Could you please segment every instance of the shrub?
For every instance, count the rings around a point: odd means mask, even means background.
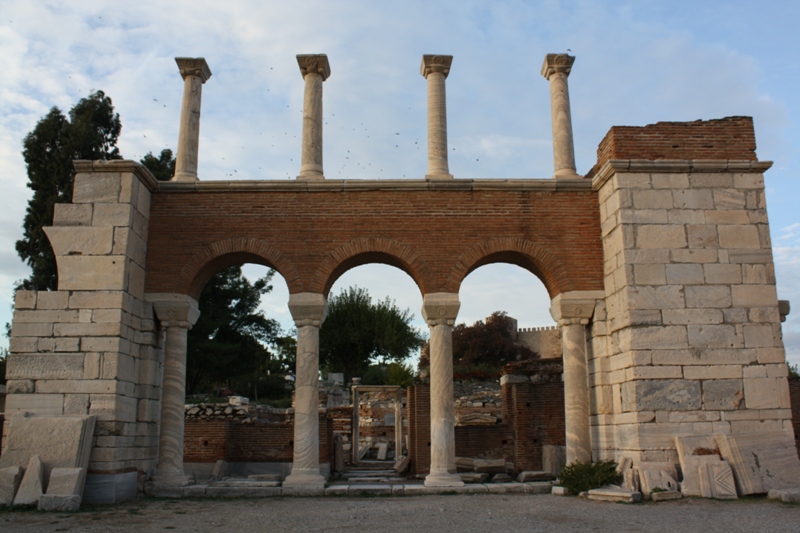
[[[603,461],[595,463],[590,463],[574,462],[564,467],[558,479],[558,485],[562,486],[568,489],[571,493],[575,494],[604,486],[610,484],[619,484],[622,480],[622,475],[616,471],[617,463],[613,461]]]

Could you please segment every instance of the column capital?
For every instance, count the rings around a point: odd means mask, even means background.
[[[152,303],[156,315],[163,327],[181,327],[188,330],[196,323],[200,315],[199,304],[196,300],[187,295],[172,293],[149,293],[144,295],[146,301]]]
[[[313,326],[320,327],[327,315],[327,300],[321,293],[297,293],[295,294],[290,294],[288,306],[293,319],[297,327],[306,326]]]
[[[308,73],[315,73],[321,75],[323,82],[330,76],[331,72],[329,62],[326,54],[299,54],[296,56],[303,79]]]
[[[546,54],[544,62],[541,71],[542,76],[549,80],[550,76],[555,73],[562,73],[568,76],[571,72],[571,68],[575,60],[575,56],[571,56],[567,54]]]
[[[422,62],[420,71],[422,76],[426,78],[431,72],[439,72],[443,74],[446,79],[451,67],[453,56],[451,55],[445,55],[425,54],[422,58]]]
[[[605,298],[605,292],[601,290],[596,291],[571,291],[562,293],[558,295],[551,300],[550,314],[559,325],[580,324],[586,325],[592,317],[595,310],[596,300]]]
[[[422,316],[429,326],[444,325],[453,326],[460,308],[460,303],[457,293],[442,293],[429,293],[423,296]]]
[[[205,58],[196,58],[176,57],[175,60],[179,68],[179,72],[184,80],[188,76],[198,76],[203,84],[210,78],[212,74],[206,61]]]

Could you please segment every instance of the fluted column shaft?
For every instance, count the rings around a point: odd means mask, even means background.
[[[196,181],[198,173],[199,139],[202,86],[211,75],[204,58],[175,58],[184,81],[184,89],[181,110],[178,145],[176,157],[175,174],[172,179],[176,181]]]
[[[453,56],[424,55],[421,68],[421,72],[427,81],[428,170],[425,179],[453,178],[449,171],[447,137],[446,98],[446,91],[445,80],[449,72]]]
[[[452,329],[460,304],[456,293],[433,293],[425,295],[423,302],[423,315],[430,328],[430,377],[431,461],[430,472],[425,481],[425,486],[462,486],[463,482],[456,473],[455,460],[455,409],[453,381]]]
[[[559,178],[580,178],[576,171],[573,136],[568,85],[567,79],[575,58],[564,54],[547,54],[542,70],[542,75],[550,82],[551,113],[554,159],[554,177]]]
[[[325,479],[320,473],[319,454],[319,329],[324,319],[327,309],[323,294],[309,293],[290,294],[289,307],[296,324],[298,333],[296,362],[294,440],[293,461],[291,473],[284,482],[283,487],[318,488],[324,487]]]
[[[297,179],[324,179],[323,166],[323,83],[330,74],[330,69],[326,55],[321,54],[313,55],[298,55],[297,59],[304,79],[304,94],[301,163],[300,173]]]
[[[154,481],[161,485],[182,486],[189,482],[184,473],[183,461],[184,457],[184,428],[187,342],[188,332],[199,317],[198,303],[188,296],[176,294],[157,295],[167,300],[153,301],[155,313],[166,333],[164,344],[164,358],[158,462]]]

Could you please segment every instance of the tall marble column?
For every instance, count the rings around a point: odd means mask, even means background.
[[[541,73],[550,82],[551,111],[553,139],[555,178],[581,178],[576,171],[569,95],[567,78],[576,57],[565,54],[547,54],[545,58]]]
[[[315,180],[324,179],[323,170],[323,108],[322,101],[323,83],[330,75],[330,67],[327,56],[323,54],[303,54],[296,57],[305,83],[304,94],[303,120],[301,158],[301,169],[297,179],[304,180]]]
[[[446,101],[445,79],[449,73],[453,57],[449,55],[423,55],[421,73],[427,80],[427,109],[428,131],[428,168],[425,179],[448,179],[454,177],[449,173],[447,137]]]
[[[320,473],[319,450],[319,329],[327,314],[327,304],[324,295],[316,293],[291,293],[288,305],[298,331],[296,368],[295,397],[294,445],[292,471],[283,484],[284,488],[314,491],[324,489],[325,479]]]
[[[181,75],[184,80],[184,88],[181,112],[178,145],[176,159],[174,181],[197,181],[201,100],[202,86],[211,76],[211,72],[204,58],[175,58]]]
[[[552,301],[550,311],[552,316],[561,327],[564,375],[566,450],[566,464],[574,462],[592,462],[592,448],[590,428],[589,387],[587,368],[587,352],[586,327],[593,316],[596,300],[604,298],[604,291],[572,291],[557,295]]]
[[[455,459],[455,409],[453,381],[452,330],[460,305],[457,293],[429,293],[424,296],[422,314],[430,329],[430,380],[431,460],[430,472],[425,481],[425,486],[436,487],[451,487],[464,486],[456,472]]]
[[[153,302],[155,313],[166,333],[164,345],[164,364],[161,406],[161,423],[159,441],[159,452],[156,473],[153,480],[158,486],[182,486],[188,484],[188,478],[184,473],[183,465],[186,368],[187,338],[188,331],[196,322],[200,314],[197,301],[188,296],[179,294],[148,295],[147,300]]]

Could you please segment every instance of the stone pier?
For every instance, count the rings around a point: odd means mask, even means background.
[[[323,54],[296,55],[305,86],[304,95],[301,158],[301,168],[297,180],[315,180],[324,179],[323,164],[323,83],[330,75],[330,67],[327,56]]]
[[[178,146],[177,150],[174,181],[197,181],[201,101],[202,86],[211,77],[211,72],[204,58],[176,58],[180,73],[184,81],[184,88],[181,111]]]
[[[425,179],[449,179],[454,177],[449,173],[447,139],[446,98],[445,80],[450,70],[453,56],[445,55],[422,55],[421,75],[427,79],[427,110],[428,132],[428,168]]]

